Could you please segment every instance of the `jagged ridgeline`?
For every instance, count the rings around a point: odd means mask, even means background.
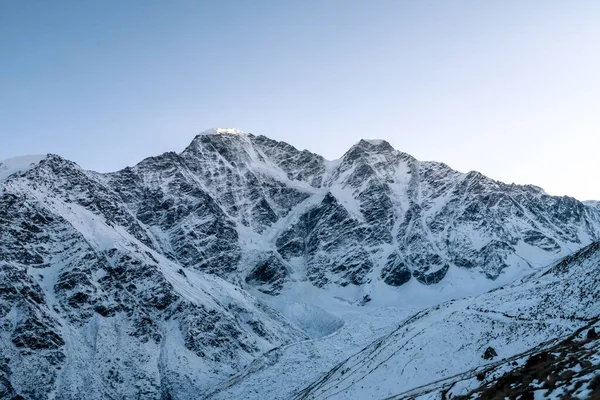
[[[183,152],[159,155],[117,172],[104,174],[83,170],[72,162],[55,155],[5,160],[0,166],[0,397],[79,399],[84,392],[87,398],[167,398],[194,398],[272,348],[307,338],[307,333],[246,291],[254,289],[275,297],[302,281],[322,289],[356,288],[356,300],[378,297],[377,284],[400,291],[407,285],[446,285],[466,275],[492,281],[504,276],[519,276],[600,238],[600,209],[596,203],[583,203],[568,197],[554,197],[533,186],[506,185],[474,172],[460,173],[441,163],[419,161],[379,140],[361,140],[335,162],[268,138],[225,128],[199,134]]]
[[[521,270],[544,265],[561,255],[570,253],[598,238],[600,230],[600,211],[571,198],[548,196],[542,189],[532,186],[507,185],[487,178],[479,173],[459,173],[440,163],[418,161],[406,154],[395,150],[385,141],[360,141],[338,160],[329,161],[320,156],[265,137],[225,130],[220,134],[200,134],[181,154],[169,153],[146,160],[134,167],[112,174],[95,177],[133,217],[131,232],[140,231],[137,237],[180,265],[229,278],[233,274],[275,295],[299,264],[306,272],[306,278],[316,286],[337,285],[359,285],[378,280],[397,287],[413,279],[427,285],[439,283],[452,269],[474,270],[493,280],[506,270]]]

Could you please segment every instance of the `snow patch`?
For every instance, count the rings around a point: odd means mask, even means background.
[[[333,333],[342,327],[344,324],[343,320],[335,316],[319,307],[301,302],[293,302],[280,308],[280,312],[291,321],[295,323],[300,327],[313,339],[324,337]]]
[[[26,155],[7,159],[0,162],[0,181],[4,180],[10,176],[16,173],[20,172],[24,172],[36,166],[41,161],[47,157],[47,155]]]
[[[222,134],[237,135],[241,135],[245,133],[241,130],[233,128],[213,128],[204,131],[199,134],[200,135],[218,135]]]

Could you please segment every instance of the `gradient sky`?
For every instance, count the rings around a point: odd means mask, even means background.
[[[22,154],[57,153],[91,170],[112,171],[168,150],[181,151],[197,133],[211,127],[231,127],[285,141],[335,159],[361,138],[381,138],[419,159],[442,161],[461,171],[477,170],[503,182],[533,183],[556,195],[570,195],[583,200],[600,198],[600,1],[570,0],[443,0],[277,0],[203,1],[103,0],[69,1],[0,0],[0,160]]]

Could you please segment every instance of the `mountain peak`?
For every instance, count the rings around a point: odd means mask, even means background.
[[[389,154],[395,150],[387,141],[378,139],[362,139],[355,144],[344,154],[343,158],[344,160],[353,162],[355,160],[363,157],[368,155],[377,154]]]
[[[386,141],[381,139],[361,139],[364,141],[372,145],[376,146],[390,144]]]
[[[384,150],[391,151],[395,150],[391,145],[390,143],[385,140],[379,139],[362,139],[354,146],[358,146],[362,148],[366,148],[376,150]]]
[[[235,128],[211,128],[200,133],[199,135],[241,135],[245,134],[243,131]]]

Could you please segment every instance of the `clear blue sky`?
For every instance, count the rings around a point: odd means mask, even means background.
[[[53,152],[73,160],[85,168],[101,171],[115,170],[168,150],[181,151],[198,132],[211,127],[233,127],[285,141],[335,159],[360,138],[381,138],[420,159],[442,161],[461,171],[477,170],[501,181],[538,184],[552,194],[567,194],[583,199],[600,198],[600,156],[600,0],[510,0],[438,1],[416,0],[280,0],[200,1],[104,0],[68,1],[0,0],[0,160],[17,155]]]

